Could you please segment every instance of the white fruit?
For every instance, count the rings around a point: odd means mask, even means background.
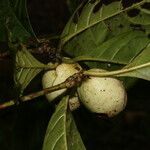
[[[95,113],[100,113],[105,114],[110,117],[112,117],[122,111],[126,105],[127,98],[126,93],[126,92],[122,83],[122,82],[114,78],[107,77],[90,77],[90,78],[82,82],[81,86],[78,89],[78,94],[81,101],[85,106],[87,108],[91,111]],[[103,71],[98,69],[97,69],[95,71]],[[94,71],[95,70],[93,68],[92,71]]]
[[[47,88],[61,83],[65,81],[68,77],[80,71],[81,70],[81,66],[80,68],[79,64],[67,64],[63,63],[59,65],[58,65],[56,69],[57,70],[52,70],[48,71],[43,75],[42,82],[43,88]],[[49,102],[50,101],[51,101],[57,97],[63,94],[67,89],[60,89],[62,90],[58,90],[48,94],[46,96]]]

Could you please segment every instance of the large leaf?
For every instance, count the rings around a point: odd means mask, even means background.
[[[79,9],[81,9],[82,8],[77,9],[76,13],[74,13],[74,14],[66,26],[62,34],[62,44],[66,43],[67,42],[72,38],[84,31],[101,22],[103,22],[110,18],[122,13],[126,12],[134,8],[134,9],[141,6],[142,5],[148,1],[146,0],[140,0],[140,2],[136,1],[135,2],[131,2],[131,5],[128,7],[123,6],[123,2],[118,0],[114,1],[109,0],[105,2],[106,1],[98,0],[94,0],[96,1],[89,0],[82,10],[81,12],[79,17],[77,16]]]
[[[81,150],[85,150],[85,148],[82,141],[80,136],[78,132],[74,121],[70,111],[68,109],[67,111],[68,101],[68,97],[64,97],[57,107],[55,112],[52,117],[48,125],[43,146],[43,150]]]
[[[109,0],[105,2],[101,0],[95,1],[90,1],[84,6],[82,10],[79,8],[81,12],[78,19],[76,15],[79,10],[77,10],[68,23],[62,34],[62,46],[66,53],[74,57],[74,56],[90,57],[94,60],[95,59],[101,61],[114,63],[121,64],[127,64],[134,59],[137,55],[139,53],[147,46],[150,40],[148,37],[148,33],[145,26],[144,27],[145,23],[143,23],[142,18],[140,25],[132,24],[134,23],[130,21],[135,17],[128,16],[128,18],[126,14],[128,14],[130,10],[139,9],[147,2],[143,0],[139,1],[141,2],[132,3],[128,6],[124,6],[123,1],[113,1]],[[149,13],[145,11],[141,12],[144,13],[150,17]],[[137,14],[136,17],[141,14]]]
[[[26,2],[23,0],[14,0],[13,3],[13,4],[8,0],[1,0],[0,3],[0,41],[7,41],[7,36],[11,36],[11,40],[15,41],[16,40],[20,40],[22,42],[26,41],[31,35],[29,31],[28,31],[25,29],[29,26],[24,27],[21,23],[19,19],[22,17],[24,17],[21,19],[26,19],[26,21],[24,21],[24,25],[27,25],[28,19],[27,21],[26,17],[28,18],[25,13],[23,13],[25,8],[23,5],[18,5],[22,7],[18,8],[17,4],[19,3]],[[15,10],[17,14],[19,10],[20,12],[20,13],[16,15],[15,13]],[[23,16],[18,17],[17,15],[23,14],[21,15]],[[14,4],[16,5],[13,5]]]
[[[40,62],[31,55],[26,49],[27,48],[23,48],[22,50],[17,52],[16,55],[16,62],[15,66],[16,65],[14,77],[16,83],[21,89],[23,91],[34,77],[46,67],[48,66]]]
[[[105,62],[109,62],[123,64],[127,64],[145,47],[146,47],[150,40],[144,33],[140,32],[132,31],[133,32],[129,32],[123,33],[108,40],[102,43],[97,45],[88,41],[95,35],[93,33],[93,36],[87,35],[86,41],[84,43],[84,39],[82,39],[78,40],[78,38],[74,39],[75,43],[73,42],[72,44],[70,41],[70,45],[68,42],[68,46],[66,50],[68,50],[68,54],[75,56],[82,56],[86,58],[90,57],[96,60],[99,60]],[[82,45],[84,47],[78,47]],[[85,33],[88,34],[88,32]]]

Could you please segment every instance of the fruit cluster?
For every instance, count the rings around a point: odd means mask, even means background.
[[[76,107],[79,107],[80,102],[88,109],[92,112],[96,113],[105,114],[109,117],[113,117],[114,116],[120,112],[125,108],[127,100],[127,97],[125,89],[121,81],[117,79],[109,77],[96,77],[90,76],[90,77],[83,81],[77,88],[76,95],[75,97],[70,99],[70,107],[73,111]],[[82,70],[81,66],[77,63],[73,64],[69,64],[63,63],[59,65],[58,65],[56,69],[54,70],[47,71],[44,75],[42,80],[43,88],[47,88],[61,83],[65,81],[66,79],[76,73],[77,73]],[[46,96],[49,102],[50,102],[67,91],[67,89],[61,89],[48,94]],[[97,69],[90,69],[93,71],[103,71],[105,70]]]

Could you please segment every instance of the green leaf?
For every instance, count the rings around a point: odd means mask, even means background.
[[[150,25],[150,18],[149,20],[150,16],[150,11],[148,7],[146,6],[149,5],[150,5],[150,0],[145,1],[142,5],[139,5],[133,9],[127,11],[126,15],[127,19],[135,24]]]
[[[66,2],[68,6],[68,8],[71,14],[74,12],[78,5],[78,0],[66,0]]]
[[[130,10],[134,9],[143,5],[146,1],[143,0],[130,6],[131,7],[124,8],[121,1],[115,1],[109,4],[101,4],[101,1],[98,0],[94,2],[88,2],[82,9],[80,8],[81,13],[78,19],[76,15],[79,10],[77,10],[69,21],[64,30],[62,34],[62,41],[61,39],[63,49],[66,53],[73,57],[81,57],[93,59],[103,62],[107,62],[125,65],[132,61],[137,55],[139,53],[147,46],[150,40],[148,37],[148,33],[145,26],[139,25],[138,26],[129,20],[125,14]]]
[[[14,5],[13,6],[9,0],[1,0],[0,3],[0,41],[7,41],[9,37],[10,38],[14,41],[17,40],[22,41],[20,42],[25,42],[31,35],[21,23],[19,19],[17,17],[15,13],[16,12],[14,11],[18,9],[16,7],[15,10],[14,9]],[[17,1],[13,1],[14,4],[17,3],[17,2],[21,2],[21,0],[19,1],[15,0]],[[21,8],[20,11],[23,11]],[[26,20],[25,22],[27,22]]]
[[[86,58],[86,57],[90,57],[96,60],[98,60],[104,62],[108,62],[122,64],[128,64],[143,48],[147,46],[150,40],[146,37],[144,33],[140,32],[133,31],[131,32],[127,32],[114,37],[98,45],[95,44],[90,42],[89,40],[91,40],[90,36],[87,36],[88,32],[86,32],[87,40],[83,43],[84,40],[80,38],[81,39],[76,38],[76,42],[72,43],[68,43],[68,46],[66,50],[68,50],[68,54],[75,56],[82,56]],[[72,46],[73,48],[77,45],[81,45],[81,43],[85,45],[84,46],[80,48],[79,47],[75,49],[72,50]]]
[[[10,0],[11,3],[15,14],[17,18],[28,32],[32,35],[35,36],[35,34],[30,23],[30,22],[27,10],[27,5],[26,0]]]
[[[143,79],[148,80],[150,81],[150,46],[149,46],[141,52],[132,62],[122,69],[125,69],[126,71],[127,72],[123,73],[120,75],[118,76],[124,76],[135,77]]]
[[[109,72],[110,71],[96,71],[96,72],[91,70],[83,72],[87,75],[95,76],[100,77],[109,76],[126,77],[134,77],[143,79],[148,80],[150,81],[150,56],[149,58],[150,54],[150,43],[149,46],[142,51],[134,60],[123,68],[122,69]]]
[[[97,24],[101,23],[105,24],[104,21],[121,13],[123,13],[130,9],[140,6],[145,2],[146,2],[145,0],[141,0],[140,2],[134,4],[129,7],[125,8],[123,8],[122,3],[121,1],[116,1],[109,3],[111,4],[106,5],[100,2],[102,1],[98,0],[97,0],[93,2],[90,1],[88,2],[87,3],[82,10],[82,11],[78,19],[76,15],[80,8],[78,9],[77,10],[69,21],[64,30],[62,34],[62,43],[63,45],[67,42],[72,38],[88,29]],[[75,20],[76,17],[76,22]]]
[[[68,109],[67,111],[68,101],[69,96],[65,96],[67,97],[64,97],[57,107],[55,112],[52,117],[48,125],[48,126],[45,137],[43,146],[43,150],[81,150],[85,150],[85,148],[82,141],[80,136],[78,132],[72,115],[70,111]]]
[[[24,48],[16,53],[16,64],[15,64],[16,66],[15,70],[14,79],[16,83],[16,84],[19,88],[20,86],[22,91],[23,91],[34,77],[46,67],[48,66],[40,62],[36,59],[29,53],[25,47]]]

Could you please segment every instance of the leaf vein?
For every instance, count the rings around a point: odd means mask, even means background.
[[[53,146],[52,145],[52,150],[54,149],[57,143],[64,134],[64,132],[61,134],[60,135],[56,140]]]

